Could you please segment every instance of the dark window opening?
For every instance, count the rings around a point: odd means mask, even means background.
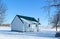
[[[30,28],[30,23],[29,26]]]

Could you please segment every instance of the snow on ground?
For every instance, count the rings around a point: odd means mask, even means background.
[[[9,27],[1,27],[0,25],[0,39],[60,39],[55,37],[54,37],[56,33],[55,31],[52,31],[46,30],[47,31],[43,30],[42,32],[42,30],[39,32],[15,32],[11,31],[11,28]]]

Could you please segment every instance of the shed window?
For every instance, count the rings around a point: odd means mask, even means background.
[[[30,28],[30,23],[29,26]]]

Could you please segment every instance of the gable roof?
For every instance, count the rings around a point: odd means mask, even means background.
[[[21,18],[27,19],[26,20],[38,22],[35,18],[26,16],[19,15],[15,15],[20,19]]]

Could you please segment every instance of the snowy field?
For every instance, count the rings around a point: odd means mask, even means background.
[[[56,29],[45,29],[47,30],[41,29],[40,32],[15,32],[11,31],[11,28],[9,27],[1,27],[0,25],[0,39],[60,39],[60,38],[56,37],[58,38],[54,37],[56,33],[56,31],[53,31]]]

